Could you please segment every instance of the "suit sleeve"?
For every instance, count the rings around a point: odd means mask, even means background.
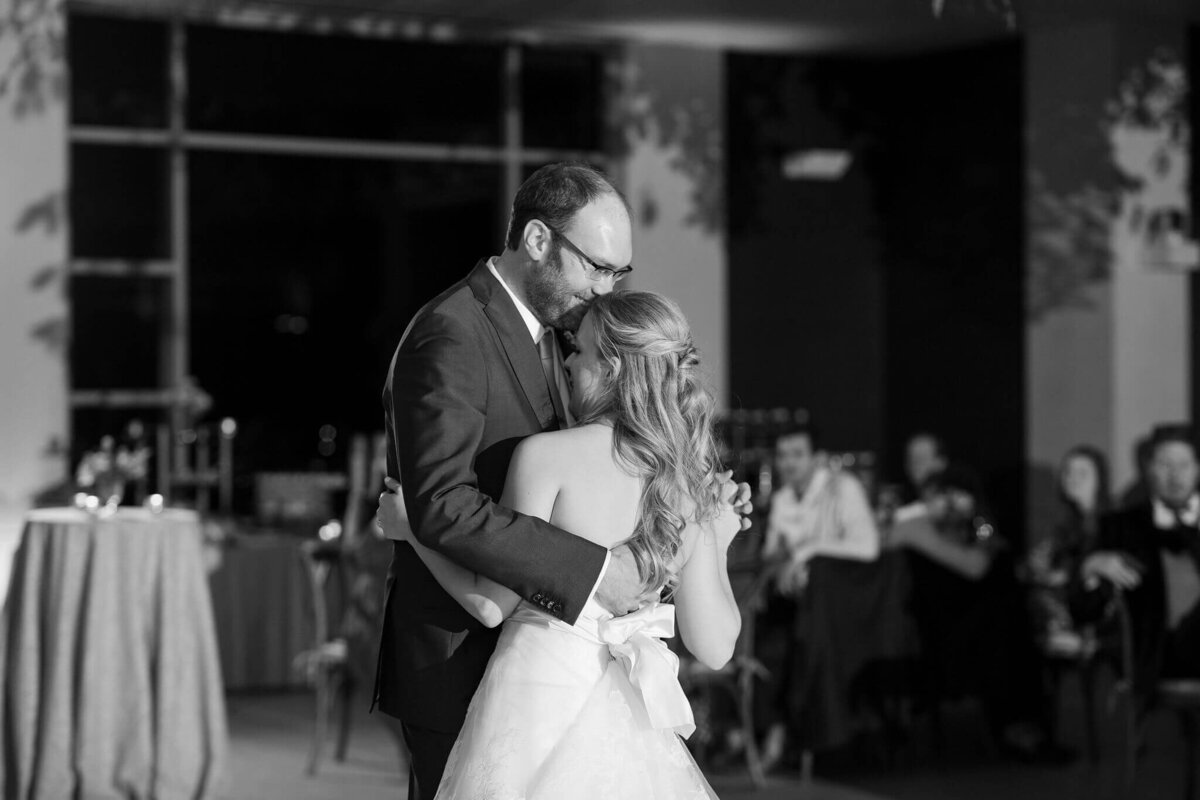
[[[593,590],[608,556],[606,549],[542,521],[501,506],[479,488],[474,461],[484,435],[487,404],[487,365],[476,337],[461,320],[435,311],[417,322],[398,350],[391,378],[388,414],[393,418],[394,441],[404,494],[415,534],[422,543],[467,568],[512,589],[515,593],[571,624],[575,621]]]

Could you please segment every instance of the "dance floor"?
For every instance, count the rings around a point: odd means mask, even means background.
[[[337,797],[352,797],[356,800],[402,800],[406,794],[406,775],[393,739],[376,717],[363,713],[356,718],[346,762],[335,763],[330,750],[315,777],[307,777],[304,770],[310,741],[312,712],[310,696],[303,693],[253,694],[229,694],[228,705],[232,740],[229,782],[223,795],[228,800],[320,800]],[[765,789],[755,792],[747,779],[741,775],[715,776],[712,782],[723,800],[784,800],[883,800],[884,796],[839,786],[819,779],[802,790],[800,781],[774,777]]]
[[[722,800],[1029,800],[1116,800],[1121,797],[1119,731],[1115,719],[1102,716],[1102,763],[1093,767],[1084,761],[1062,768],[1019,766],[988,755],[977,736],[978,721],[965,716],[946,719],[948,744],[942,754],[932,754],[928,741],[917,737],[893,766],[842,756],[817,761],[818,778],[808,785],[787,774],[774,774],[765,788],[755,791],[744,774],[734,773],[709,776]],[[229,782],[223,796],[228,800],[325,800],[334,797],[352,797],[356,800],[401,800],[406,794],[405,774],[395,741],[376,717],[362,714],[356,718],[347,760],[339,765],[328,755],[316,777],[307,777],[304,771],[311,730],[311,698],[305,693],[231,694],[228,701],[232,742]],[[1175,800],[1181,796],[1182,746],[1176,721],[1168,715],[1157,715],[1148,730],[1149,748],[1133,795],[1141,800]],[[1064,704],[1062,740],[1073,747],[1081,745],[1080,714],[1068,691]]]
[[[1078,800],[1116,800],[1121,797],[1120,744],[1116,719],[1102,717],[1102,763],[1092,766],[1083,761],[1060,769],[1015,765],[988,755],[979,743],[977,722],[967,717],[947,719],[948,744],[942,754],[931,753],[928,740],[916,739],[894,766],[843,758],[817,760],[817,780],[806,785],[791,775],[773,775],[767,787],[755,792],[746,776],[736,773],[708,776],[723,800]],[[400,752],[378,718],[361,714],[356,718],[347,760],[340,765],[327,755],[316,777],[305,776],[305,761],[311,732],[312,708],[309,694],[296,692],[275,694],[229,694],[229,720],[233,741],[228,788],[223,796],[229,800],[327,800],[331,798],[401,800],[407,792]],[[1135,798],[1172,799],[1182,795],[1182,745],[1175,718],[1158,714],[1147,733],[1150,747],[1141,767]],[[1068,692],[1064,705],[1062,740],[1069,745],[1081,745],[1080,714]]]

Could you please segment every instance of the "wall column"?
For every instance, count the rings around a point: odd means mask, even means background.
[[[1157,422],[1186,420],[1190,414],[1190,316],[1187,273],[1164,265],[1148,222],[1173,208],[1187,213],[1187,97],[1182,91],[1185,39],[1183,26],[1146,24],[1133,20],[1105,20],[1064,26],[1033,27],[1026,40],[1028,208],[1027,441],[1031,540],[1045,533],[1055,520],[1054,475],[1061,455],[1075,443],[1099,446],[1110,458],[1112,489],[1121,493],[1137,475],[1132,453],[1137,441]]]

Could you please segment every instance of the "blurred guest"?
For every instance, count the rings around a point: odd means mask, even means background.
[[[875,559],[880,551],[880,538],[865,490],[857,478],[847,471],[832,468],[811,426],[803,425],[785,431],[776,439],[775,460],[781,486],[772,496],[762,557],[775,572],[772,593],[765,616],[766,636],[778,644],[774,673],[777,677],[770,693],[769,726],[764,747],[764,762],[772,767],[783,754],[789,721],[787,712],[788,680],[794,647],[792,627],[795,613],[794,597],[806,586],[808,561],[818,555],[864,560]]]
[[[851,472],[831,468],[827,454],[819,449],[812,426],[799,426],[784,432],[776,440],[776,465],[782,487],[772,495],[763,554],[764,560],[780,562],[777,584],[784,595],[791,595],[803,587],[808,562],[815,554],[863,560],[876,559],[880,549],[880,538],[864,487]]]
[[[1200,471],[1192,430],[1184,425],[1159,426],[1152,434],[1148,471],[1149,501],[1102,517],[1097,551],[1084,560],[1080,575],[1082,583],[1076,603],[1077,614],[1098,616],[1114,586],[1125,591],[1134,635],[1135,687],[1144,702],[1151,701],[1151,689],[1159,678],[1200,678],[1200,495],[1197,491]]]
[[[1085,557],[1095,549],[1101,515],[1109,510],[1108,472],[1106,459],[1100,451],[1088,445],[1079,445],[1070,449],[1063,458],[1057,477],[1058,495],[1063,511],[1062,517],[1051,533],[1030,550],[1027,561],[1030,577],[1034,588],[1031,600],[1035,618],[1035,626],[1047,646],[1053,648],[1073,648],[1082,644],[1069,608],[1068,587],[1071,580],[1077,573]]]
[[[1038,655],[1033,645],[1024,598],[1017,582],[1009,548],[994,530],[975,488],[957,480],[953,471],[943,468],[942,472],[924,477],[922,501],[900,509],[887,538],[889,546],[905,548],[912,554],[913,609],[922,644],[922,689],[930,703],[962,696],[979,697],[998,747],[1007,755],[1030,762],[1057,763],[1066,760],[1068,754],[1051,743],[1043,702]]]
[[[938,436],[928,432],[920,432],[911,436],[906,446],[905,459],[905,471],[914,497],[919,497],[926,483],[946,470],[948,462],[944,444]]]
[[[906,444],[905,457],[905,471],[908,484],[906,491],[902,492],[902,498],[910,502],[922,500],[928,487],[935,481],[944,484],[948,481],[973,498],[982,498],[982,482],[973,468],[952,457],[943,438],[935,433],[923,431],[912,435]]]

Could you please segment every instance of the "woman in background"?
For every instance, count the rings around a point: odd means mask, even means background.
[[[1027,566],[1033,589],[1031,600],[1036,629],[1045,651],[1069,654],[1084,646],[1082,635],[1077,631],[1068,606],[1067,592],[1070,581],[1077,573],[1085,557],[1095,549],[1101,517],[1110,507],[1107,461],[1099,450],[1088,445],[1077,445],[1069,450],[1062,459],[1057,478],[1058,496],[1064,513],[1049,535],[1030,549],[1027,559]]]

